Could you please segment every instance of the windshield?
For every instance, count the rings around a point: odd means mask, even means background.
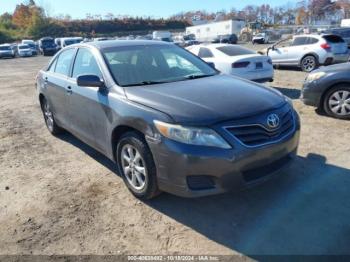
[[[10,46],[0,46],[0,50],[5,51],[11,50]]]
[[[66,40],[65,39],[64,44],[67,46],[79,43],[82,41],[78,39],[68,39],[70,40]]]
[[[256,54],[255,52],[249,49],[239,46],[227,45],[229,46],[225,46],[219,47],[217,49],[225,54],[229,56],[234,56],[243,55]]]
[[[54,41],[55,40],[51,40],[47,39],[48,40],[42,40],[41,43],[42,46],[53,46],[55,44]]]
[[[217,71],[201,60],[187,51],[174,45],[143,45],[141,46],[131,46],[107,48],[102,51],[110,70],[116,82],[122,86],[143,85],[169,82],[180,81],[202,77],[211,76],[217,74]]]
[[[20,49],[28,49],[31,48],[27,45],[21,45],[17,48]]]

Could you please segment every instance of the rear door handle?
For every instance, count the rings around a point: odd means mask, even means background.
[[[70,94],[68,95],[72,94],[72,90],[71,86],[68,86],[67,89],[67,94]]]

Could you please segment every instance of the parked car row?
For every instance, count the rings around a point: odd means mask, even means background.
[[[29,57],[34,55],[37,54],[37,51],[34,51],[35,47],[31,46],[33,45],[25,44],[26,42],[23,44],[4,44],[0,45],[0,58],[15,58],[16,56],[23,57]]]

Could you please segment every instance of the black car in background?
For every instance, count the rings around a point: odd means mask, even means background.
[[[212,43],[220,43],[233,44],[237,44],[238,40],[238,39],[237,35],[233,34],[228,34],[230,35],[220,35],[212,40]]]
[[[342,63],[321,68],[310,73],[306,79],[303,86],[301,100],[307,105],[314,106],[325,111],[330,116],[341,119],[350,119],[350,63]]]
[[[39,42],[39,47],[40,53],[44,55],[44,56],[49,55],[54,55],[57,51],[57,46],[54,39],[50,37],[43,37],[45,38],[41,38],[38,42]]]

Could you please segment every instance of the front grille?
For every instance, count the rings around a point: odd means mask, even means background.
[[[271,143],[278,141],[289,134],[294,130],[294,119],[292,110],[282,113],[278,114],[280,121],[280,126],[276,129],[269,129],[265,124],[255,124],[227,127],[227,131],[237,138],[240,142],[247,146],[258,146]]]

